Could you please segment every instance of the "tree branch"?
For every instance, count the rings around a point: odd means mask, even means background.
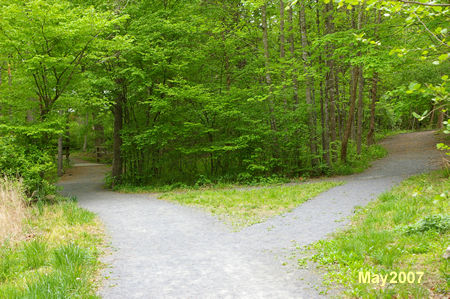
[[[426,25],[420,18],[417,14],[414,13],[414,14],[419,22],[424,26],[425,30],[429,33],[442,45],[447,46],[445,47],[450,47],[447,43],[444,42],[435,35]]]
[[[446,7],[450,6],[450,4],[438,3],[426,3],[415,1],[399,0],[395,0],[393,1],[401,2],[407,4],[413,4],[425,6],[437,6]]]

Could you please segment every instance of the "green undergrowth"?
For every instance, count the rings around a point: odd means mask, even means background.
[[[342,184],[337,182],[320,182],[286,186],[281,186],[257,188],[205,190],[196,191],[163,193],[159,198],[162,199],[176,202],[181,204],[200,207],[206,209],[234,227],[239,228],[261,222],[271,217],[290,211],[302,203],[335,186]]]
[[[325,282],[330,285],[342,285],[346,296],[353,298],[426,298],[448,294],[450,282],[449,261],[443,258],[443,253],[449,244],[450,236],[450,183],[448,171],[442,170],[409,178],[391,191],[382,195],[375,201],[357,211],[349,228],[336,234],[330,239],[320,241],[311,247],[314,254],[312,259],[327,269]],[[387,283],[360,283],[360,272],[367,273],[389,275]],[[415,279],[412,284],[412,273],[409,282],[395,283],[392,272],[414,273]],[[420,283],[418,280],[420,272],[424,273]]]
[[[203,175],[200,175],[197,180],[192,183],[180,182],[169,184],[155,181],[150,185],[136,185],[124,183],[117,185],[112,190],[124,193],[154,193],[176,191],[182,192],[185,191],[236,188],[241,188],[257,186],[263,187],[280,185],[288,183],[294,183],[303,182],[311,178],[316,178],[322,176],[348,175],[361,172],[370,167],[372,162],[387,155],[387,150],[380,145],[363,146],[360,156],[356,152],[356,146],[354,142],[350,142],[347,162],[345,163],[338,161],[333,164],[331,168],[324,165],[320,166],[321,170],[319,172],[310,170],[306,171],[300,175],[294,177],[282,176],[274,174],[266,176],[253,176],[246,174],[240,174],[236,179],[224,178],[213,179]],[[108,174],[105,179],[105,187],[110,188],[112,184],[111,174]]]
[[[386,149],[380,145],[376,144],[368,147],[363,145],[361,155],[357,155],[355,151],[349,153],[347,163],[338,162],[334,164],[330,174],[335,175],[348,175],[362,172],[371,166],[371,163],[376,160],[385,157],[388,153]],[[354,147],[353,143],[351,146]]]
[[[103,233],[102,226],[94,214],[78,207],[74,201],[68,200],[60,200],[53,204],[40,202],[28,207],[29,214],[24,225],[23,235],[19,238],[6,240],[0,246],[0,298],[97,298],[95,292],[98,284],[96,280],[101,264],[98,259],[101,253],[101,247],[103,243]]]
[[[262,187],[275,186],[294,182],[302,182],[306,180],[306,178],[296,178],[296,180],[275,176],[264,178],[257,178],[254,180],[243,183],[219,180],[215,182],[212,181],[203,176],[201,176],[194,185],[189,185],[181,182],[170,184],[161,184],[138,186],[126,184],[118,185],[113,188],[114,191],[125,193],[149,193],[172,192],[179,192],[196,191],[207,190],[228,189],[235,188],[258,187]],[[106,186],[111,185],[107,183]]]

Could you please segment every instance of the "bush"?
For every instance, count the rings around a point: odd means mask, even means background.
[[[42,198],[46,195],[55,191],[55,187],[48,181],[55,172],[55,167],[51,155],[47,152],[41,149],[37,145],[30,143],[26,144],[17,140],[16,137],[9,136],[5,137],[0,137],[0,174],[12,178],[17,178],[22,177],[24,189],[28,196],[32,196],[38,198]]]

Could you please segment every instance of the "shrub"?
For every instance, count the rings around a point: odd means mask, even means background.
[[[23,182],[24,190],[28,196],[32,196],[37,198],[41,198],[50,193],[54,192],[55,188],[49,181],[53,173],[55,173],[55,167],[51,155],[47,152],[41,149],[36,145],[31,143],[25,144],[24,142],[18,141],[16,137],[10,136],[5,137],[0,137],[0,174],[12,178],[23,178]]]

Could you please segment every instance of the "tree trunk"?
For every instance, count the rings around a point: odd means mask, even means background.
[[[342,114],[342,109],[340,103],[344,103],[343,102],[345,98],[345,90],[343,87],[343,92],[342,96],[340,92],[339,77],[339,72],[336,68],[336,71],[334,75],[335,85],[335,93],[336,91],[335,98],[335,108],[334,106],[337,116],[337,132],[339,136],[339,140],[343,140],[343,124],[344,122]]]
[[[266,82],[269,88],[268,103],[269,104],[270,120],[272,130],[276,131],[277,127],[276,122],[274,118],[274,106],[272,98],[272,79],[270,73],[270,58],[268,46],[268,41],[267,10],[266,3],[261,8],[262,18],[263,40],[264,54],[265,60]]]
[[[308,42],[307,36],[306,25],[305,10],[303,2],[300,7],[299,16],[299,22],[301,34],[302,55],[302,59],[303,59],[306,77],[305,82],[305,95],[306,101],[308,108],[308,113],[310,136],[310,149],[312,157],[311,163],[313,168],[318,165],[317,155],[316,136],[316,129],[315,110],[313,104],[312,97],[312,93],[313,83],[310,68],[309,54],[307,50]]]
[[[358,67],[353,67],[352,71],[350,88],[351,86],[350,95],[350,104],[347,122],[346,125],[342,142],[341,153],[341,161],[345,163],[347,160],[347,151],[348,143],[350,136],[354,120],[355,108],[356,97],[358,81]]]
[[[369,129],[367,137],[367,143],[369,146],[375,143],[374,139],[375,125],[375,112],[377,97],[378,74],[375,72],[372,79],[371,95],[370,120]]]
[[[362,144],[362,136],[363,114],[363,101],[364,81],[363,70],[361,66],[358,71],[359,75],[359,87],[358,104],[357,125],[356,139],[357,147],[357,154],[359,155],[361,154]]]
[[[83,137],[83,142],[82,151],[85,152],[87,151],[88,139],[88,133],[89,117],[89,113],[86,113],[85,124],[85,133]]]
[[[438,111],[437,127],[438,129],[442,129],[443,128],[444,116],[444,112],[443,107],[440,107]]]
[[[113,109],[114,119],[113,144],[113,163],[112,168],[113,186],[120,183],[122,178],[122,163],[121,150],[122,142],[121,131],[123,127],[123,105],[124,103],[122,95],[119,95],[117,99]]]
[[[359,82],[358,109],[356,134],[357,154],[359,155],[361,154],[362,140],[363,111],[364,80],[363,71],[363,67],[359,65],[358,75],[359,73]],[[358,20],[358,24],[357,26],[359,30],[362,28],[363,24],[365,4],[365,0],[359,7]],[[357,56],[361,56],[361,52],[359,52]]]
[[[329,143],[331,138],[331,145],[332,149],[331,154],[331,159],[334,163],[336,161],[336,157],[335,153],[337,149],[335,144],[336,138],[336,131],[335,100],[335,93],[334,86],[335,88],[334,75],[334,60],[330,57],[332,56],[333,48],[328,42],[325,47],[326,55],[327,55],[326,62],[328,68],[328,72],[326,76],[326,80],[325,84],[326,88],[325,96],[326,98],[326,102],[328,102],[327,109],[329,117],[328,120],[329,126],[327,126],[330,134],[326,136],[328,144],[327,148],[330,148]],[[325,19],[325,24],[326,34],[332,34],[334,31],[334,25],[331,13],[333,9],[333,4],[331,2],[326,4],[324,9]]]
[[[295,55],[295,45],[294,41],[293,22],[293,11],[292,6],[289,6],[289,39],[290,49],[291,59],[293,59]],[[292,78],[293,96],[294,109],[295,111],[298,106],[299,102],[298,97],[298,88],[297,71],[295,67],[291,65],[292,69]]]
[[[63,137],[61,133],[58,138],[57,157],[57,175],[61,177],[63,174]]]
[[[284,60],[285,56],[285,33],[284,35],[285,20],[284,22],[285,17],[284,13],[285,9],[284,1],[280,0],[280,54],[282,71],[281,72],[281,78],[283,86],[282,93],[282,97],[285,108],[286,110],[287,108],[287,99],[285,95],[286,86],[285,83],[285,73],[284,68],[285,64]]]
[[[375,114],[376,110],[377,94],[377,87],[379,79],[378,74],[375,70],[373,73],[372,80],[372,84],[370,92],[371,99],[370,114],[370,120],[368,133],[367,138],[367,142],[368,146],[373,145],[375,142],[374,138],[375,128]],[[375,17],[375,24],[380,24],[381,22],[381,11],[379,11]],[[375,27],[374,30],[374,36],[378,38],[377,31],[377,27]]]

